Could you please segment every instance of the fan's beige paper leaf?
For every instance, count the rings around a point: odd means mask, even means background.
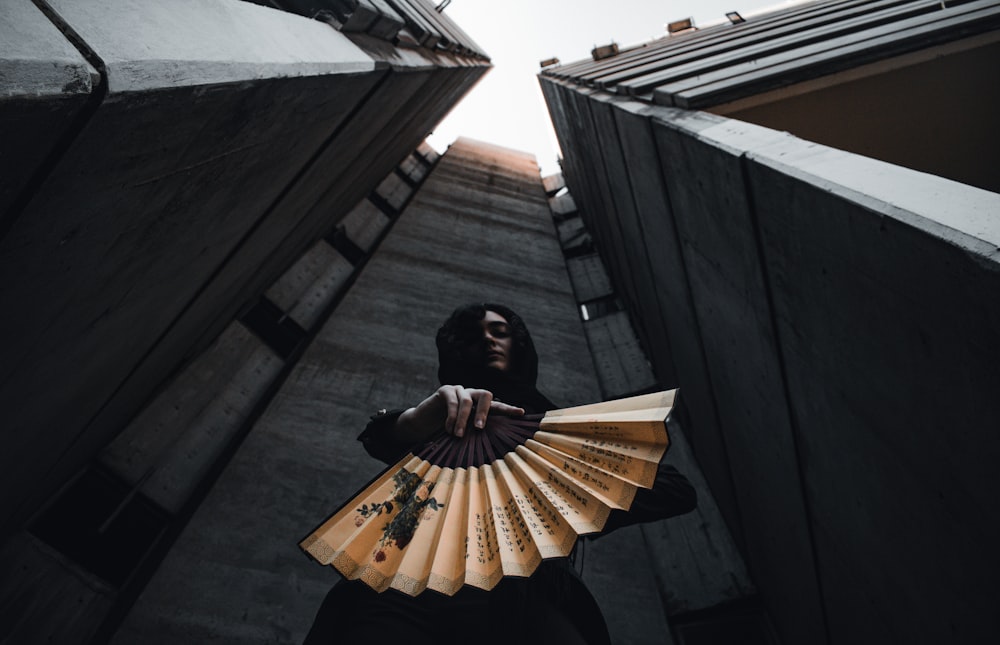
[[[427,587],[434,555],[441,538],[446,512],[425,509],[408,547],[402,550],[402,559],[390,583],[391,587],[410,595],[416,595]],[[447,512],[451,511],[451,496],[454,491],[455,470],[450,468],[443,469],[433,465],[427,473],[427,480],[436,482],[432,493],[437,501]]]
[[[374,545],[381,536],[381,530],[376,521],[377,513],[363,514],[359,509],[372,508],[392,498],[397,487],[395,480],[399,472],[404,470],[411,471],[422,462],[415,457],[409,456],[387,471],[324,523],[308,538],[301,544],[302,548],[323,564],[334,564],[345,576],[352,577],[361,562],[352,555],[368,549],[363,545]]]
[[[468,469],[459,468],[454,470],[455,476],[449,503],[444,509],[445,513],[440,538],[435,551],[428,581],[429,588],[447,595],[453,595],[465,584],[465,564],[468,552],[467,543],[467,531],[469,507]]]
[[[665,409],[669,412],[673,405],[677,390],[669,390],[610,401],[553,410],[546,413],[546,419],[553,419],[565,416],[574,416],[598,414],[637,410],[656,409]]]
[[[494,463],[494,468],[505,481],[518,506],[538,551],[542,558],[564,557],[569,555],[575,542],[577,535],[548,502],[546,498],[530,483],[511,470],[510,462],[515,458],[511,455],[507,455],[502,462]]]
[[[469,510],[467,535],[468,541],[468,554],[465,578],[465,583],[485,590],[491,590],[501,578],[503,574],[496,533],[495,524],[484,476],[479,467],[469,468]]]
[[[531,576],[543,559],[568,556],[578,536],[602,531],[612,509],[629,509],[638,486],[651,487],[658,464],[669,443],[664,421],[675,399],[672,391],[548,412],[541,422],[529,420],[496,422],[494,434],[470,439],[506,447],[482,454],[499,456],[490,463],[464,461],[469,452],[448,441],[433,443],[422,453],[429,461],[411,454],[387,470],[301,542],[300,546],[320,563],[332,565],[348,579],[360,579],[377,591],[393,588],[413,596],[429,589],[451,596],[466,584],[490,591],[505,576]]]
[[[528,440],[525,445],[533,447],[535,443],[545,444],[565,454],[614,476],[642,487],[649,488],[655,480],[658,462],[666,447],[641,443],[629,444],[617,441],[561,435],[539,431],[533,440]]]
[[[501,476],[498,478],[495,465],[482,467],[491,503],[502,568],[504,576],[517,576],[522,577],[530,575],[541,561],[541,557],[531,537],[526,524],[514,499]]]
[[[537,441],[529,440],[525,445],[550,463],[566,472],[571,479],[600,499],[611,508],[627,510],[633,501],[638,486],[592,466],[565,453]]]
[[[523,461],[519,469],[548,501],[551,506],[572,528],[579,535],[595,533],[602,529],[610,512],[609,508],[601,503],[595,497],[572,482],[557,468],[523,446],[519,446],[514,457]]]

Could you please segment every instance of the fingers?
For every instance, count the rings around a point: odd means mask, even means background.
[[[463,437],[471,413],[474,407],[475,401],[472,395],[473,391],[464,388],[458,387],[456,391],[458,400],[457,411],[454,421],[453,430],[453,434],[457,437]]]
[[[486,420],[488,413],[492,410],[493,396],[491,392],[486,390],[473,390],[475,401],[475,415],[474,424],[476,428],[482,429],[485,425]]]
[[[523,408],[510,405],[494,400],[490,406],[490,412],[502,414],[509,416],[521,416],[525,414],[525,410]]]
[[[458,416],[459,400],[457,391],[461,386],[442,386],[437,393],[440,399],[444,402],[446,410],[446,415],[444,427],[446,432],[450,434],[455,434],[455,429],[456,421]]]
[[[481,428],[485,427],[488,414],[495,413],[511,416],[520,416],[526,412],[523,408],[507,404],[494,400],[492,392],[481,389],[466,388],[454,385],[444,385],[437,391],[436,396],[444,404],[446,412],[444,428],[446,432],[457,437],[463,437],[471,416],[474,427]]]

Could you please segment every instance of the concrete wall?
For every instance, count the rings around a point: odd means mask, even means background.
[[[997,486],[997,412],[1000,299],[1000,195],[814,144],[772,130],[711,115],[655,107],[541,79],[564,154],[566,179],[614,278],[637,312],[660,319],[672,354],[653,358],[656,365],[671,361],[691,409],[690,440],[784,643],[987,642],[1000,635],[993,611],[998,595],[983,573],[1000,571],[995,545],[1000,529],[986,498]]]
[[[318,335],[194,517],[116,635],[113,643],[177,643],[181,642],[300,643],[322,599],[339,575],[306,558],[296,545],[306,532],[382,469],[354,439],[376,409],[411,406],[437,389],[434,332],[455,306],[471,301],[500,300],[516,308],[530,327],[540,355],[540,389],[560,404],[570,405],[599,398],[597,383],[534,159],[527,155],[461,139],[447,151]]]
[[[0,406],[5,412],[0,519],[3,535],[13,531],[124,427],[164,379],[214,341],[234,317],[384,178],[488,68],[483,56],[414,47],[402,49],[366,34],[343,35],[327,24],[237,0],[171,2],[47,1],[47,18],[28,0],[4,0],[0,28],[0,59],[4,80],[0,101],[5,139],[0,214],[0,306],[10,314],[0,325]]]

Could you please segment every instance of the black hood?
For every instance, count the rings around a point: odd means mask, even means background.
[[[535,388],[538,371],[538,357],[530,335],[522,319],[511,309],[503,305],[492,303],[466,305],[457,309],[438,331],[436,340],[439,356],[438,378],[441,384],[459,385],[490,390],[498,400],[525,408],[528,413],[542,412],[556,407]],[[480,323],[488,309],[506,318],[511,331],[512,341],[510,370],[505,371],[485,367],[487,348]]]

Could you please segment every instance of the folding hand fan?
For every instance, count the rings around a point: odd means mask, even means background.
[[[348,579],[360,579],[379,592],[392,587],[413,596],[428,588],[452,596],[464,583],[489,591],[504,576],[530,576],[543,559],[568,556],[578,536],[602,531],[611,509],[629,509],[638,487],[652,487],[660,459],[669,445],[665,424],[676,390],[553,411],[540,418],[491,415],[482,431],[470,428],[461,439],[446,434],[423,444],[381,474],[300,543],[300,547],[321,564],[331,564]]]

